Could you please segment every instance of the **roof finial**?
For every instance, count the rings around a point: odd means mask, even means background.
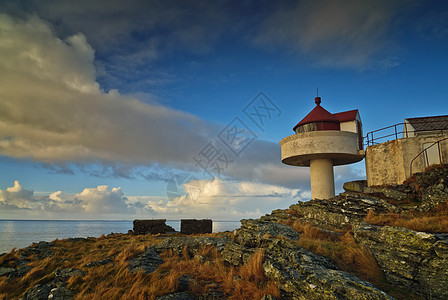
[[[317,106],[319,106],[321,102],[321,99],[318,95],[318,86],[317,88],[317,97],[315,98],[315,102]]]

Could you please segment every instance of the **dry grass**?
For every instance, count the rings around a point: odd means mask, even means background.
[[[14,248],[8,253],[0,257],[0,265],[9,266],[11,266],[20,256],[20,252]]]
[[[351,233],[348,228],[344,231],[338,230],[336,233],[329,230],[324,230],[313,225],[296,220],[287,224],[300,233],[298,245],[316,254],[330,258],[334,261],[338,268],[356,275],[375,284],[380,284],[384,282],[384,276],[370,252],[365,248],[357,244],[353,238]]]
[[[216,248],[212,247],[207,247],[200,250],[198,254],[205,258],[205,263],[200,263],[197,259],[189,258],[185,250],[182,256],[174,255],[171,251],[167,251],[162,254],[164,264],[159,267],[158,272],[168,272],[177,281],[184,273],[194,279],[190,288],[195,294],[207,294],[213,289],[218,289],[231,298],[229,299],[259,299],[265,294],[270,294],[279,297],[280,293],[276,285],[265,277],[262,266],[264,260],[263,253],[260,251],[254,254],[251,260],[246,264],[239,267],[228,266],[222,260]]]
[[[331,229],[339,233],[332,233],[327,230],[324,230],[313,225],[296,220],[285,223],[301,233],[299,238],[298,245],[318,255],[330,258],[336,265],[340,269],[351,273],[361,278],[370,282],[396,299],[421,299],[412,295],[410,291],[393,286],[387,283],[383,273],[379,268],[374,257],[367,249],[362,246],[357,244],[352,235],[350,227],[343,231]]]
[[[385,225],[402,227],[417,231],[421,231],[433,233],[448,233],[448,203],[446,202],[438,205],[438,207],[432,211],[428,212],[410,212],[402,214],[398,214],[390,213],[378,215],[371,209],[363,221],[365,221],[373,225]]]
[[[156,239],[150,236],[138,237],[120,234],[116,235],[83,241],[55,240],[54,242],[56,246],[51,248],[52,256],[44,259],[39,259],[34,255],[28,256],[27,260],[32,261],[27,264],[33,268],[26,275],[21,278],[14,278],[10,280],[6,277],[0,277],[0,299],[15,299],[19,298],[30,288],[38,283],[45,283],[54,279],[52,274],[56,269],[65,268],[79,268],[86,272],[85,278],[78,276],[71,278],[69,282],[70,286],[78,288],[87,282],[92,283],[89,287],[91,289],[94,282],[99,282],[111,275],[115,276],[119,276],[120,272],[127,271],[125,260],[132,255],[144,251],[144,245],[150,245],[156,243]],[[6,266],[17,267],[17,262],[21,256],[27,253],[26,249],[14,250],[0,258],[0,264]],[[98,261],[112,255],[116,255],[114,263],[105,266],[92,268],[86,268],[83,266],[87,263]]]
[[[207,260],[203,264],[197,259],[188,255],[188,249],[184,249],[182,255],[175,254],[171,251],[166,251],[160,255],[164,261],[157,270],[150,274],[140,272],[132,274],[128,271],[128,259],[143,252],[147,248],[161,241],[153,236],[134,236],[119,234],[80,242],[65,240],[55,240],[56,247],[52,248],[52,256],[41,260],[34,256],[29,257],[31,269],[24,277],[10,280],[5,277],[0,277],[0,299],[18,299],[30,288],[38,283],[45,283],[52,280],[54,270],[62,268],[79,268],[86,274],[71,277],[68,281],[68,288],[76,292],[75,299],[154,299],[159,296],[176,291],[180,279],[186,273],[191,279],[190,291],[198,294],[205,294],[213,289],[218,289],[233,299],[243,299],[260,298],[265,294],[271,294],[280,298],[280,292],[275,284],[265,278],[262,267],[263,259],[263,253],[257,252],[249,263],[240,267],[232,267],[223,262],[219,252],[213,247],[207,247],[200,250],[198,254],[203,256]],[[15,267],[20,257],[21,250],[14,250],[0,258],[1,265]],[[113,262],[102,266],[87,268],[85,264],[101,260],[107,257],[112,258]]]

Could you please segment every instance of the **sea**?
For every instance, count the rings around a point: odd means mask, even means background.
[[[18,249],[26,247],[36,242],[43,241],[49,242],[58,239],[63,239],[73,237],[98,237],[112,233],[126,233],[133,228],[133,221],[97,221],[89,220],[77,221],[33,220],[0,220],[0,254],[9,252],[14,248]],[[241,225],[239,221],[213,221],[213,232],[233,231]],[[180,220],[167,220],[166,224],[172,227],[177,231],[180,231]]]

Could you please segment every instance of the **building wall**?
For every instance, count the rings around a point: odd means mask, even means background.
[[[340,124],[340,129],[341,131],[345,131],[357,133],[357,121],[353,120],[354,121],[342,122]]]
[[[410,124],[408,120],[405,119],[404,121],[403,134],[403,138],[410,137],[414,137],[415,135],[415,128]]]
[[[410,169],[411,161],[424,149],[423,144],[433,143],[443,138],[448,137],[448,135],[443,136],[428,136],[399,139],[372,146],[367,147],[365,160],[367,180],[368,186],[372,186],[398,184],[402,184],[406,179],[410,177]],[[421,172],[426,169],[424,156],[420,155],[412,164],[412,173]],[[448,164],[448,139],[440,143],[442,163]],[[436,145],[432,147],[438,147]]]

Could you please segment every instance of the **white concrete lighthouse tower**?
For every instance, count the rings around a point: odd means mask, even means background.
[[[310,167],[311,187],[312,199],[327,199],[335,196],[334,177],[333,166],[342,165],[358,162],[364,158],[364,154],[362,142],[362,125],[358,110],[354,110],[333,114],[330,113],[320,105],[321,101],[320,97],[315,98],[316,107],[303,119],[293,128],[294,134],[285,138],[280,141],[282,162],[288,165]]]

